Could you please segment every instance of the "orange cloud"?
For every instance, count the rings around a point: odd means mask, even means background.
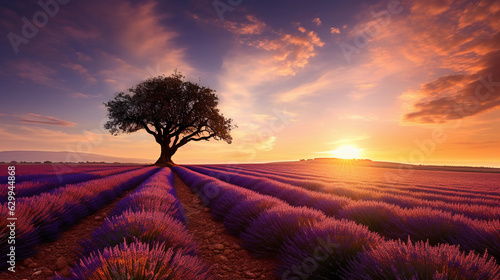
[[[370,53],[372,60],[381,65],[398,65],[403,58],[410,63],[411,71],[431,74],[431,79],[422,83],[419,90],[408,90],[399,97],[404,102],[403,121],[414,123],[441,123],[456,119],[474,116],[500,107],[499,83],[500,79],[500,26],[498,19],[500,15],[500,5],[498,1],[490,0],[473,1],[467,2],[448,0],[430,1],[432,0],[410,1],[409,13],[400,16],[392,15],[388,26],[381,28],[369,43],[369,50],[377,50]],[[385,54],[381,57],[378,50]]]
[[[93,98],[102,97],[101,95],[97,95],[87,94],[79,92],[75,92],[70,95],[72,98],[79,99],[86,99]]]
[[[428,123],[441,123],[449,120],[468,117],[500,107],[500,56],[500,31],[494,18],[498,19],[500,15],[500,6],[497,1],[482,1],[478,3],[470,3],[465,8],[465,13],[456,3],[447,9],[442,8],[437,10],[448,15],[446,25],[451,24],[458,26],[447,38],[439,38],[442,32],[415,34],[429,38],[428,42],[440,50],[442,56],[437,59],[443,66],[462,74],[452,74],[436,78],[434,81],[423,84],[420,91],[420,98],[416,100],[411,111],[405,114],[404,120],[413,122]],[[441,24],[439,28],[446,30]]]
[[[287,91],[282,92],[278,94],[275,99],[275,103],[293,102],[306,97],[310,96],[315,95],[327,88],[331,87],[334,82],[334,78],[338,71],[333,71],[324,74],[317,79],[313,81],[308,83],[304,83],[299,86]]]
[[[307,31],[307,29],[301,26],[297,28],[300,34],[290,34],[282,31],[274,30],[263,21],[252,15],[246,15],[241,21],[231,21],[229,20],[221,21],[213,19],[205,19],[195,14],[191,17],[197,21],[204,24],[210,24],[221,27],[234,34],[238,43],[254,47],[258,49],[267,51],[272,57],[271,62],[267,57],[262,56],[268,68],[273,68],[281,76],[295,75],[298,70],[308,64],[310,58],[314,57],[317,53],[317,48],[326,45],[315,31]],[[259,59],[259,55],[255,54],[256,59]],[[319,17],[316,22],[320,21]]]
[[[93,59],[89,56],[83,53],[79,52],[75,52],[77,56],[78,60],[83,61],[93,61]]]
[[[189,74],[194,69],[185,61],[185,49],[176,45],[175,40],[178,35],[177,32],[169,28],[161,22],[170,15],[162,15],[157,13],[156,6],[159,4],[155,1],[149,1],[136,5],[129,3],[115,4],[109,5],[109,10],[102,13],[102,17],[106,18],[112,16],[110,20],[116,23],[110,23],[111,26],[117,26],[116,37],[118,41],[121,45],[126,47],[129,53],[129,57],[142,59],[145,65],[138,65],[134,63],[134,59],[124,59],[108,54],[107,55],[109,59],[114,60],[115,69],[111,69],[107,72],[106,81],[117,80],[117,86],[124,87],[130,86],[131,80],[141,80],[144,76],[148,74],[147,69],[156,66],[162,70],[161,73],[154,73],[158,75],[164,74],[169,75],[175,69],[179,69],[185,75]]]
[[[340,32],[339,28],[333,27],[330,28],[330,33],[333,34],[340,34]]]
[[[450,120],[468,117],[500,107],[500,50],[481,58],[489,64],[482,70],[477,73],[466,75],[451,75],[441,77],[432,82],[423,85],[420,91],[420,98],[416,100],[413,106],[413,110],[405,115],[404,119],[408,121],[426,123],[442,123]]]
[[[88,74],[88,70],[83,66],[79,64],[68,62],[69,63],[65,63],[61,66],[63,66],[67,68],[71,69],[81,74]]]
[[[318,26],[321,26],[322,24],[322,22],[320,18],[319,17],[314,19],[313,20],[312,22]]]
[[[450,5],[453,1],[454,0],[421,0],[419,1],[415,1],[415,2],[412,6],[411,11],[414,13],[423,13],[435,16],[440,14],[448,10]]]
[[[73,70],[81,75],[86,78],[87,81],[91,83],[95,83],[97,80],[98,79],[94,78],[84,66],[80,64],[69,62],[65,62],[67,63],[63,63],[62,66]]]
[[[20,122],[25,123],[35,124],[50,125],[56,126],[71,127],[76,125],[76,123],[62,120],[49,116],[45,116],[32,113],[30,113],[26,115],[28,116],[21,117],[19,118]]]
[[[312,31],[307,32],[303,27],[299,27],[299,30],[306,35],[281,34],[280,38],[274,39],[258,39],[249,43],[251,45],[257,48],[273,52],[274,61],[280,64],[281,68],[278,73],[281,75],[294,75],[298,69],[303,68],[309,63],[310,58],[316,56],[318,47],[323,47],[325,43],[321,40],[316,32]]]
[[[54,24],[49,28],[44,28],[44,35],[37,39],[37,43],[26,45],[25,51],[38,55],[40,49],[52,57],[45,57],[47,61],[57,61],[60,67],[56,68],[51,64],[41,63],[19,59],[7,62],[14,75],[19,76],[28,81],[54,88],[70,91],[74,84],[70,85],[68,80],[55,80],[58,71],[70,69],[85,78],[89,84],[103,82],[108,85],[110,93],[123,90],[141,81],[148,73],[147,69],[154,68],[157,64],[162,71],[154,74],[159,75],[163,74],[170,75],[174,69],[179,69],[183,74],[188,75],[194,70],[187,61],[184,48],[176,43],[178,33],[173,25],[164,23],[172,16],[158,9],[159,2],[154,0],[137,3],[120,0],[111,0],[107,1],[93,1],[82,3],[74,3],[73,10],[58,14],[53,20]],[[81,43],[86,46],[95,46],[84,50],[74,50],[72,55],[61,55],[59,50],[64,49],[71,53],[75,42]],[[10,19],[13,15],[5,15]],[[93,15],[90,21],[88,15]]]
[[[264,31],[267,26],[263,21],[258,20],[255,16],[251,15],[247,15],[246,18],[247,22],[235,22],[227,20],[223,22],[224,28],[235,34],[242,35],[255,35],[260,34]]]
[[[374,88],[377,85],[369,83],[365,83],[363,84],[359,84],[355,85],[356,88],[362,90],[366,90]]]
[[[116,43],[120,49],[120,54],[112,54],[105,48],[96,50],[91,53],[84,53],[76,52],[74,60],[64,63],[65,67],[72,69],[83,75],[88,75],[88,81],[93,82],[97,79],[108,84],[111,91],[118,91],[123,90],[140,81],[147,75],[152,74],[147,70],[154,68],[163,70],[158,73],[152,73],[156,76],[163,74],[170,75],[174,69],[179,69],[185,76],[194,70],[185,59],[185,49],[176,44],[178,33],[171,27],[165,24],[165,20],[169,19],[169,14],[159,13],[158,1],[146,1],[134,4],[128,1],[116,0],[82,4],[79,8],[86,11],[81,14],[93,14],[93,21],[85,24],[85,19],[80,19],[84,24],[74,25],[68,20],[62,30],[55,30],[63,33],[68,37],[77,40],[89,42],[105,40],[112,49]],[[88,68],[89,64],[96,60],[101,61],[102,68],[96,69]],[[79,14],[74,16],[79,18]],[[58,35],[53,33],[53,37]]]
[[[55,87],[55,82],[52,76],[56,73],[56,70],[46,65],[40,63],[32,62],[25,60],[19,60],[14,63],[12,63],[11,70],[20,77],[26,80],[28,80],[38,84],[51,87]]]

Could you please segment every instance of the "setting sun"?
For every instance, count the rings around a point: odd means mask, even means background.
[[[335,158],[348,159],[357,159],[361,157],[361,151],[363,150],[354,147],[352,146],[342,146],[331,152],[333,156],[337,157]]]

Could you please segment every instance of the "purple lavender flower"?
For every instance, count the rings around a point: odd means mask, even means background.
[[[148,212],[144,211],[138,212],[130,212],[128,211],[123,214],[106,219],[100,228],[96,229],[91,235],[90,239],[85,240],[81,242],[82,247],[81,252],[82,255],[87,255],[93,251],[102,249],[108,247],[112,247],[123,242],[124,238],[128,242],[132,242],[135,238],[144,243],[161,242],[168,248],[173,248],[186,254],[195,254],[198,249],[192,235],[180,221],[176,220],[167,214],[159,212]]]

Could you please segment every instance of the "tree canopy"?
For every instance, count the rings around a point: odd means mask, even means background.
[[[160,76],[148,79],[131,88],[126,92],[120,92],[111,100],[104,103],[108,111],[109,121],[103,126],[114,135],[121,133],[132,133],[143,129],[154,136],[155,140],[161,147],[161,154],[156,164],[161,165],[173,164],[172,157],[178,149],[191,141],[197,141],[213,139],[218,140],[223,140],[230,144],[232,140],[230,133],[234,127],[232,119],[225,118],[217,108],[219,100],[214,90],[185,80],[181,74],[177,72],[170,76]]]

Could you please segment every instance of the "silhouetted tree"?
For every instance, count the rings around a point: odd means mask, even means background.
[[[104,126],[113,136],[121,133],[131,133],[143,129],[154,136],[155,140],[161,147],[161,154],[155,165],[173,165],[172,157],[178,149],[191,141],[197,141],[213,139],[218,140],[223,140],[230,144],[232,140],[230,133],[233,127],[232,120],[224,117],[217,108],[218,100],[215,90],[184,80],[184,76],[176,71],[171,77],[161,76],[149,79],[128,90],[128,93],[121,92],[108,102],[103,103],[107,107],[109,120]]]

